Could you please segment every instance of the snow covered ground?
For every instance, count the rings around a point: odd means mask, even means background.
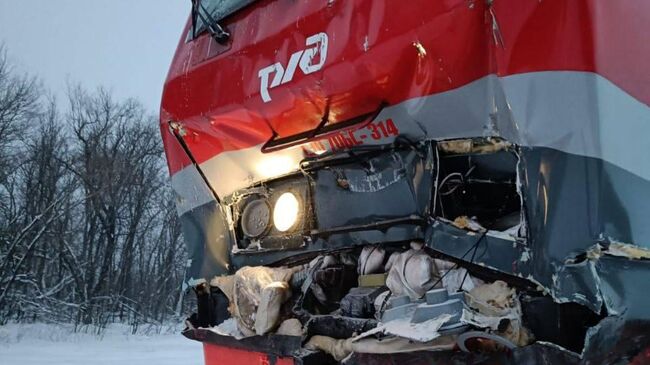
[[[201,344],[187,339],[181,335],[177,329],[168,328],[158,329],[147,328],[141,329],[137,335],[131,335],[129,326],[115,325],[110,326],[101,337],[86,333],[73,333],[70,327],[41,324],[31,324],[25,325],[10,324],[0,327],[0,365],[83,365],[93,364],[102,365],[114,364],[127,365],[196,365],[203,364],[203,356]]]

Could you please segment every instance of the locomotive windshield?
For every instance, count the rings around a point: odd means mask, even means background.
[[[228,16],[234,13],[255,1],[256,0],[192,0],[193,8],[193,31],[191,34],[194,38]]]

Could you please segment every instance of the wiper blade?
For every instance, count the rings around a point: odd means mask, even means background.
[[[199,18],[205,26],[208,31],[211,35],[218,43],[223,44],[227,42],[231,35],[227,30],[223,28],[203,5],[201,0],[192,0],[192,14],[193,38],[197,37],[197,31],[201,31],[202,29],[197,30],[197,25]]]

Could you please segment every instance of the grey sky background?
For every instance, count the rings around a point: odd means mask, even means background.
[[[48,89],[52,90],[61,102],[65,98],[67,80],[91,89],[102,85],[112,91],[116,98],[136,97],[155,114],[159,111],[161,92],[168,68],[190,10],[190,0],[0,0],[0,43],[4,43],[11,63],[21,72],[27,72],[40,78]]]

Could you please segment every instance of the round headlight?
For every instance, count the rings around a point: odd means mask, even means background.
[[[246,205],[242,213],[241,222],[241,228],[245,235],[251,238],[257,238],[266,232],[270,222],[270,208],[264,199],[258,199],[250,202]]]
[[[295,225],[298,219],[300,205],[298,199],[293,193],[285,192],[278,199],[275,204],[273,212],[273,222],[276,229],[281,232],[287,231]]]

